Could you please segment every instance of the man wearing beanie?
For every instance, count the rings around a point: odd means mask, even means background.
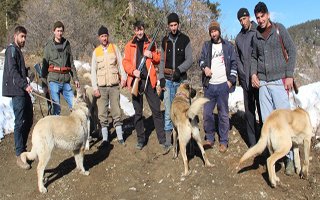
[[[210,40],[205,42],[204,42],[201,53],[199,63],[201,69],[203,73],[204,96],[211,100],[204,105],[203,112],[204,127],[205,135],[204,148],[212,148],[214,144],[215,140],[214,132],[218,132],[219,136],[219,150],[222,154],[227,151],[228,145],[229,119],[229,111],[228,104],[229,92],[233,92],[235,89],[237,74],[237,66],[235,50],[233,45],[228,41],[221,38],[221,32],[220,25],[217,21],[212,21],[209,26],[209,30]],[[216,105],[218,110],[218,131],[215,126],[215,118],[213,112]]]
[[[125,88],[127,76],[122,65],[122,57],[120,52],[118,48],[115,44],[109,42],[109,35],[108,30],[105,26],[101,26],[98,31],[98,38],[100,45],[94,49],[92,56],[91,75],[92,86],[94,91],[94,95],[97,100],[98,116],[101,128],[101,132],[103,141],[101,144],[101,147],[107,147],[109,143],[108,136],[108,113],[109,101],[110,103],[110,112],[113,119],[113,126],[116,131],[118,142],[123,145],[125,145],[123,137],[122,122],[121,118],[120,101],[120,86]]]
[[[187,80],[187,73],[188,69],[192,66],[192,52],[191,43],[189,37],[183,33],[179,31],[179,27],[180,23],[178,15],[176,13],[172,13],[167,16],[168,26],[170,30],[169,34],[162,39],[161,50],[161,57],[159,71],[159,77],[161,90],[163,91],[164,99],[165,110],[164,119],[164,128],[166,135],[166,144],[171,147],[171,137],[173,126],[170,116],[171,105],[176,93],[177,89],[182,81]]]
[[[73,105],[73,91],[71,85],[70,86],[71,76],[74,81],[75,86],[78,88],[80,87],[75,66],[74,67],[73,57],[71,51],[70,42],[63,37],[64,29],[64,25],[61,21],[54,22],[53,31],[54,37],[49,39],[45,46],[44,51],[43,64],[42,69],[42,73],[43,87],[46,93],[48,90],[48,86],[49,84],[50,93],[52,100],[57,103],[57,104],[53,104],[53,115],[60,115],[61,108],[58,104],[60,104],[60,94],[64,94],[63,95],[66,101],[70,110]]]
[[[259,89],[259,98],[262,120],[264,122],[271,112],[276,109],[290,109],[290,105],[289,101],[288,92],[293,89],[293,76],[296,60],[296,49],[292,39],[284,26],[280,23],[275,23],[271,21],[267,6],[263,2],[259,2],[255,7],[254,12],[258,24],[257,31],[253,38],[252,45],[253,43],[253,48],[251,60],[251,79],[252,87]],[[293,153],[292,150],[288,154],[285,162],[286,168],[285,173],[288,175],[294,175]]]
[[[257,123],[256,115],[255,114],[257,109],[259,117],[259,122],[262,123],[260,108],[259,99],[259,92],[257,88],[253,88],[251,82],[250,70],[252,49],[252,39],[256,32],[257,25],[254,21],[250,21],[250,14],[246,8],[240,8],[237,14],[237,17],[242,27],[235,40],[237,57],[238,72],[239,82],[243,90],[244,101],[246,122],[247,143],[248,147],[254,146],[257,142],[260,136],[260,127]]]
[[[136,21],[133,26],[134,34],[133,39],[128,42],[125,47],[124,59],[123,60],[123,65],[126,72],[128,74],[127,85],[130,90],[133,85],[135,79],[141,80],[138,83],[138,92],[137,96],[132,95],[132,101],[135,112],[134,120],[134,124],[137,135],[137,140],[136,149],[142,150],[147,141],[147,137],[144,129],[143,114],[143,96],[144,93],[152,113],[152,116],[159,144],[163,149],[165,153],[168,151],[168,147],[165,144],[166,140],[163,128],[163,118],[160,107],[160,100],[157,94],[156,88],[157,80],[157,75],[154,64],[155,65],[159,64],[160,60],[160,54],[156,50],[156,44],[153,45],[150,50],[148,50],[151,40],[145,33],[145,24],[141,21]],[[145,62],[141,70],[137,69],[144,56],[146,58]]]

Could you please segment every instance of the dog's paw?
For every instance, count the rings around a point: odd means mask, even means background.
[[[182,177],[185,177],[189,176],[192,172],[192,170],[188,170],[188,171],[182,174]]]
[[[40,193],[47,193],[47,189],[43,186],[40,186],[39,189]]]
[[[204,165],[207,167],[214,167],[216,165],[209,163],[211,162],[209,162]]]
[[[80,171],[80,174],[82,174],[86,176],[90,175],[90,172],[88,171]]]

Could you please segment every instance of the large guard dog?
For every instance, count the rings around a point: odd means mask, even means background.
[[[284,109],[274,110],[266,120],[264,124],[261,132],[261,136],[257,144],[248,150],[242,157],[239,162],[239,166],[243,162],[251,157],[262,153],[267,146],[271,156],[267,159],[267,168],[269,176],[269,180],[272,187],[276,187],[277,182],[280,182],[280,178],[276,176],[275,169],[275,162],[287,154],[290,150],[293,144],[294,160],[296,173],[300,174],[301,178],[306,178],[308,175],[310,146],[312,134],[312,127],[311,123],[310,118],[307,112],[301,108],[298,108],[294,110]],[[304,154],[304,159],[301,170],[299,151],[298,144],[303,144]]]
[[[194,138],[198,145],[200,149],[206,166],[210,167],[213,166],[209,161],[203,148],[199,131],[198,120],[196,116],[199,111],[204,104],[210,100],[206,98],[197,98],[190,106],[190,101],[193,92],[195,95],[195,90],[190,88],[190,86],[186,83],[182,83],[178,88],[175,98],[173,100],[171,108],[171,119],[175,128],[174,127],[173,134],[173,158],[177,158],[177,138],[178,136],[180,151],[183,159],[184,165],[185,170],[183,175],[186,176],[190,174],[189,166],[186,153],[186,147],[191,138]]]
[[[47,164],[50,159],[51,153],[54,147],[56,147],[67,150],[72,150],[74,154],[77,169],[79,169],[81,174],[89,175],[89,171],[85,170],[83,165],[84,153],[84,149],[88,134],[88,118],[89,112],[85,102],[81,98],[83,94],[78,92],[72,111],[69,116],[47,116],[39,120],[35,126],[33,130],[32,139],[32,148],[30,152],[25,152],[21,154],[21,158],[23,162],[27,163],[27,160],[33,160],[37,158],[39,160],[37,168],[38,182],[38,188],[41,193],[46,193],[47,191],[44,185],[43,181],[44,171]]]

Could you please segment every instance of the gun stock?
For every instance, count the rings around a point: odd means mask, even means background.
[[[135,98],[138,94],[138,87],[140,79],[141,78],[135,78],[131,91],[131,94],[135,96]]]

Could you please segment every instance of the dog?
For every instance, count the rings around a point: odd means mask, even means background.
[[[266,120],[262,128],[261,136],[257,144],[249,149],[242,157],[239,162],[238,167],[246,160],[253,156],[257,155],[262,153],[267,146],[271,156],[267,159],[267,168],[269,176],[269,180],[272,187],[276,187],[277,182],[280,182],[280,178],[276,176],[275,169],[275,165],[276,161],[285,156],[290,150],[293,145],[293,147],[295,168],[297,173],[299,174],[301,178],[305,178],[308,176],[309,164],[309,160],[310,146],[312,134],[312,127],[309,115],[303,108],[298,108],[294,110],[286,109],[280,109],[273,111],[270,115]],[[304,154],[304,160],[301,169],[298,144],[303,144]]]
[[[186,147],[191,138],[194,138],[198,145],[200,149],[206,166],[210,167],[214,166],[209,161],[202,145],[199,127],[198,122],[197,114],[205,103],[209,101],[209,99],[201,97],[196,99],[191,105],[190,103],[191,97],[195,97],[196,91],[190,88],[189,84],[183,82],[178,88],[174,99],[171,106],[171,119],[174,126],[173,133],[173,159],[177,158],[177,136],[179,140],[180,153],[183,159],[184,165],[184,172],[183,176],[187,176],[192,172],[189,170],[189,166],[186,153]]]
[[[87,140],[89,128],[88,123],[89,111],[83,97],[84,94],[78,91],[77,94],[72,111],[69,116],[47,116],[39,120],[34,127],[32,135],[32,148],[30,152],[25,152],[21,154],[21,158],[24,163],[27,163],[27,160],[34,160],[38,158],[37,174],[38,176],[38,188],[41,193],[46,193],[47,190],[43,182],[44,171],[49,160],[54,146],[66,150],[72,150],[74,154],[77,169],[79,169],[81,174],[85,175],[89,175],[89,171],[86,171],[83,165],[84,153],[85,144]]]

